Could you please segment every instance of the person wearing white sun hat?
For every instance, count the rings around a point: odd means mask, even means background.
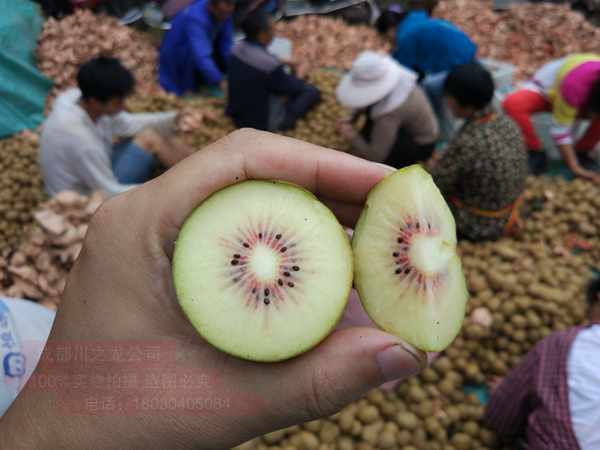
[[[353,126],[351,120],[342,120],[338,125],[338,132],[350,141],[352,154],[372,161],[381,162],[396,167],[401,167],[427,160],[431,157],[439,130],[435,115],[425,93],[417,84],[417,74],[397,63],[390,56],[366,50],[357,57],[349,73],[344,76],[338,85],[336,93],[338,100],[342,105],[355,111],[354,118],[358,118],[362,114],[366,114],[366,124],[359,133]]]

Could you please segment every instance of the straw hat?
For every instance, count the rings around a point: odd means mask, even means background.
[[[360,109],[374,104],[386,97],[398,85],[406,70],[388,55],[371,51],[365,51],[360,54],[354,62],[350,71],[341,80],[337,88],[336,93],[338,100],[343,106],[354,109]]]

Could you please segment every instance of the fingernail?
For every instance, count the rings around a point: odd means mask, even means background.
[[[420,372],[423,366],[427,364],[426,354],[424,355],[425,361],[423,362],[416,353],[411,352],[408,347],[405,347],[402,343],[388,347],[377,354],[377,362],[386,382],[394,380],[407,378]]]
[[[397,170],[397,169],[391,166],[381,163],[373,163],[385,169],[390,172],[393,172]]]

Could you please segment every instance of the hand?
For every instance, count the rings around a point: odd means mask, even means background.
[[[284,65],[286,65],[293,69],[294,69],[298,66],[298,62],[291,59],[282,59],[281,62]]]
[[[575,176],[591,181],[595,183],[600,183],[600,174],[594,171],[588,170],[580,167],[573,170],[572,170],[575,175]]]
[[[337,130],[339,134],[343,137],[348,140],[352,140],[356,135],[356,132],[353,126],[348,122],[339,122],[337,125]]]
[[[76,375],[83,367],[96,373],[121,373],[126,367],[143,377],[168,375],[173,369],[208,375],[206,381],[191,392],[173,384],[137,385],[128,390],[110,390],[119,402],[153,405],[146,399],[168,406],[182,400],[216,400],[201,409],[171,408],[149,411],[139,407],[130,414],[112,413],[101,415],[86,413],[71,416],[57,408],[61,402],[93,394],[89,388],[78,390],[68,377],[64,385],[52,390],[25,388],[3,418],[0,427],[0,448],[20,449],[43,448],[161,449],[230,448],[257,435],[331,414],[385,382],[408,377],[429,361],[427,354],[414,350],[387,333],[371,328],[355,296],[350,304],[343,323],[318,347],[292,360],[271,364],[252,363],[223,354],[201,339],[179,308],[173,291],[170,262],[177,233],[191,211],[216,190],[246,179],[279,179],[296,183],[316,193],[346,226],[353,226],[370,189],[389,172],[385,167],[341,153],[271,134],[244,130],[234,133],[181,162],[160,177],[104,203],[92,220],[81,255],[72,269],[49,341],[29,386],[37,375]],[[73,359],[53,364],[48,362],[52,347],[61,343],[74,346],[109,345],[116,346],[149,341],[172,351],[153,363],[129,361],[128,365],[109,359],[101,364]]]

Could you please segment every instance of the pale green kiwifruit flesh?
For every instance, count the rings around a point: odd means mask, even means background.
[[[456,251],[456,228],[452,213],[430,175],[417,164],[390,174],[374,187],[370,193],[354,233],[352,243],[355,261],[355,272],[354,283],[364,307],[371,318],[378,326],[424,351],[439,351],[447,347],[459,332],[464,318],[468,293],[460,261]]]
[[[201,336],[220,350],[241,358],[257,361],[278,361],[293,357],[314,347],[330,333],[343,313],[352,284],[352,254],[349,239],[331,211],[307,191],[289,183],[273,181],[246,181],[218,191],[198,206],[186,220],[177,238],[173,260],[173,277],[176,294],[182,309]]]

